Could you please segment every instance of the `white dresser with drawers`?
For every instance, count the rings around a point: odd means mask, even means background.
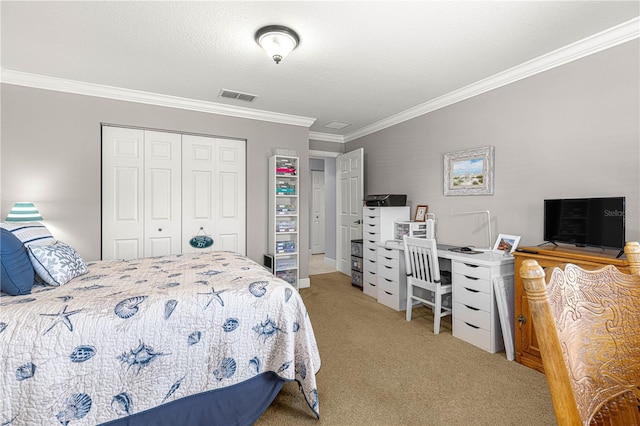
[[[378,298],[379,288],[378,263],[378,244],[379,242],[393,239],[394,227],[394,221],[405,221],[409,219],[410,215],[410,206],[394,207],[369,207],[365,206],[363,209],[363,253],[364,264],[363,271],[363,293],[372,297]]]
[[[391,308],[397,311],[406,310],[407,293],[406,280],[406,273],[404,255],[404,250],[398,245],[390,246],[383,242],[378,243],[378,289],[377,298],[378,302]]]
[[[496,301],[493,280],[498,277],[504,277],[510,285],[513,285],[513,257],[489,252],[474,255],[457,253],[439,248],[438,252],[439,258],[447,258],[451,260],[453,301],[453,314],[452,318],[453,336],[472,344],[492,353],[498,352],[504,348],[504,343]]]

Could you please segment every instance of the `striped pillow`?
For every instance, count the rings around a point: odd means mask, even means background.
[[[5,229],[13,233],[26,247],[32,244],[41,245],[53,244],[56,241],[49,231],[42,223],[36,222],[18,222],[16,223],[5,222],[0,223],[0,227]]]

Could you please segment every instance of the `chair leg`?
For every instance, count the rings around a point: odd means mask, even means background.
[[[440,292],[440,288],[436,286],[436,291],[434,292],[435,300],[435,305],[433,310],[434,312],[434,334],[439,334],[440,328],[440,324],[442,305],[442,298]]]
[[[407,292],[406,313],[406,321],[411,321],[412,309],[412,307],[413,301],[411,297],[413,293],[412,292],[412,286],[409,284],[407,284]]]

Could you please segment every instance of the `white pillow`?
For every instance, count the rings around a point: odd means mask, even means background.
[[[26,246],[34,244],[54,244],[55,239],[46,227],[41,222],[2,222],[0,226],[1,227],[11,232]]]
[[[43,281],[50,285],[56,286],[60,286],[66,283],[73,278],[87,273],[88,269],[85,263],[75,250],[71,247],[60,241],[56,241],[53,245],[31,245],[27,246],[29,257],[36,273]]]

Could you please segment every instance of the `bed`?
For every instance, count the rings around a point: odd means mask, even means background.
[[[297,381],[312,415],[320,417],[315,375],[320,367],[320,358],[311,323],[302,299],[294,288],[245,256],[227,252],[210,252],[121,261],[100,261],[86,264],[88,270],[60,286],[34,285],[31,294],[0,297],[0,350],[2,398],[0,404],[0,425],[186,424],[251,425],[270,404],[285,381]]]

